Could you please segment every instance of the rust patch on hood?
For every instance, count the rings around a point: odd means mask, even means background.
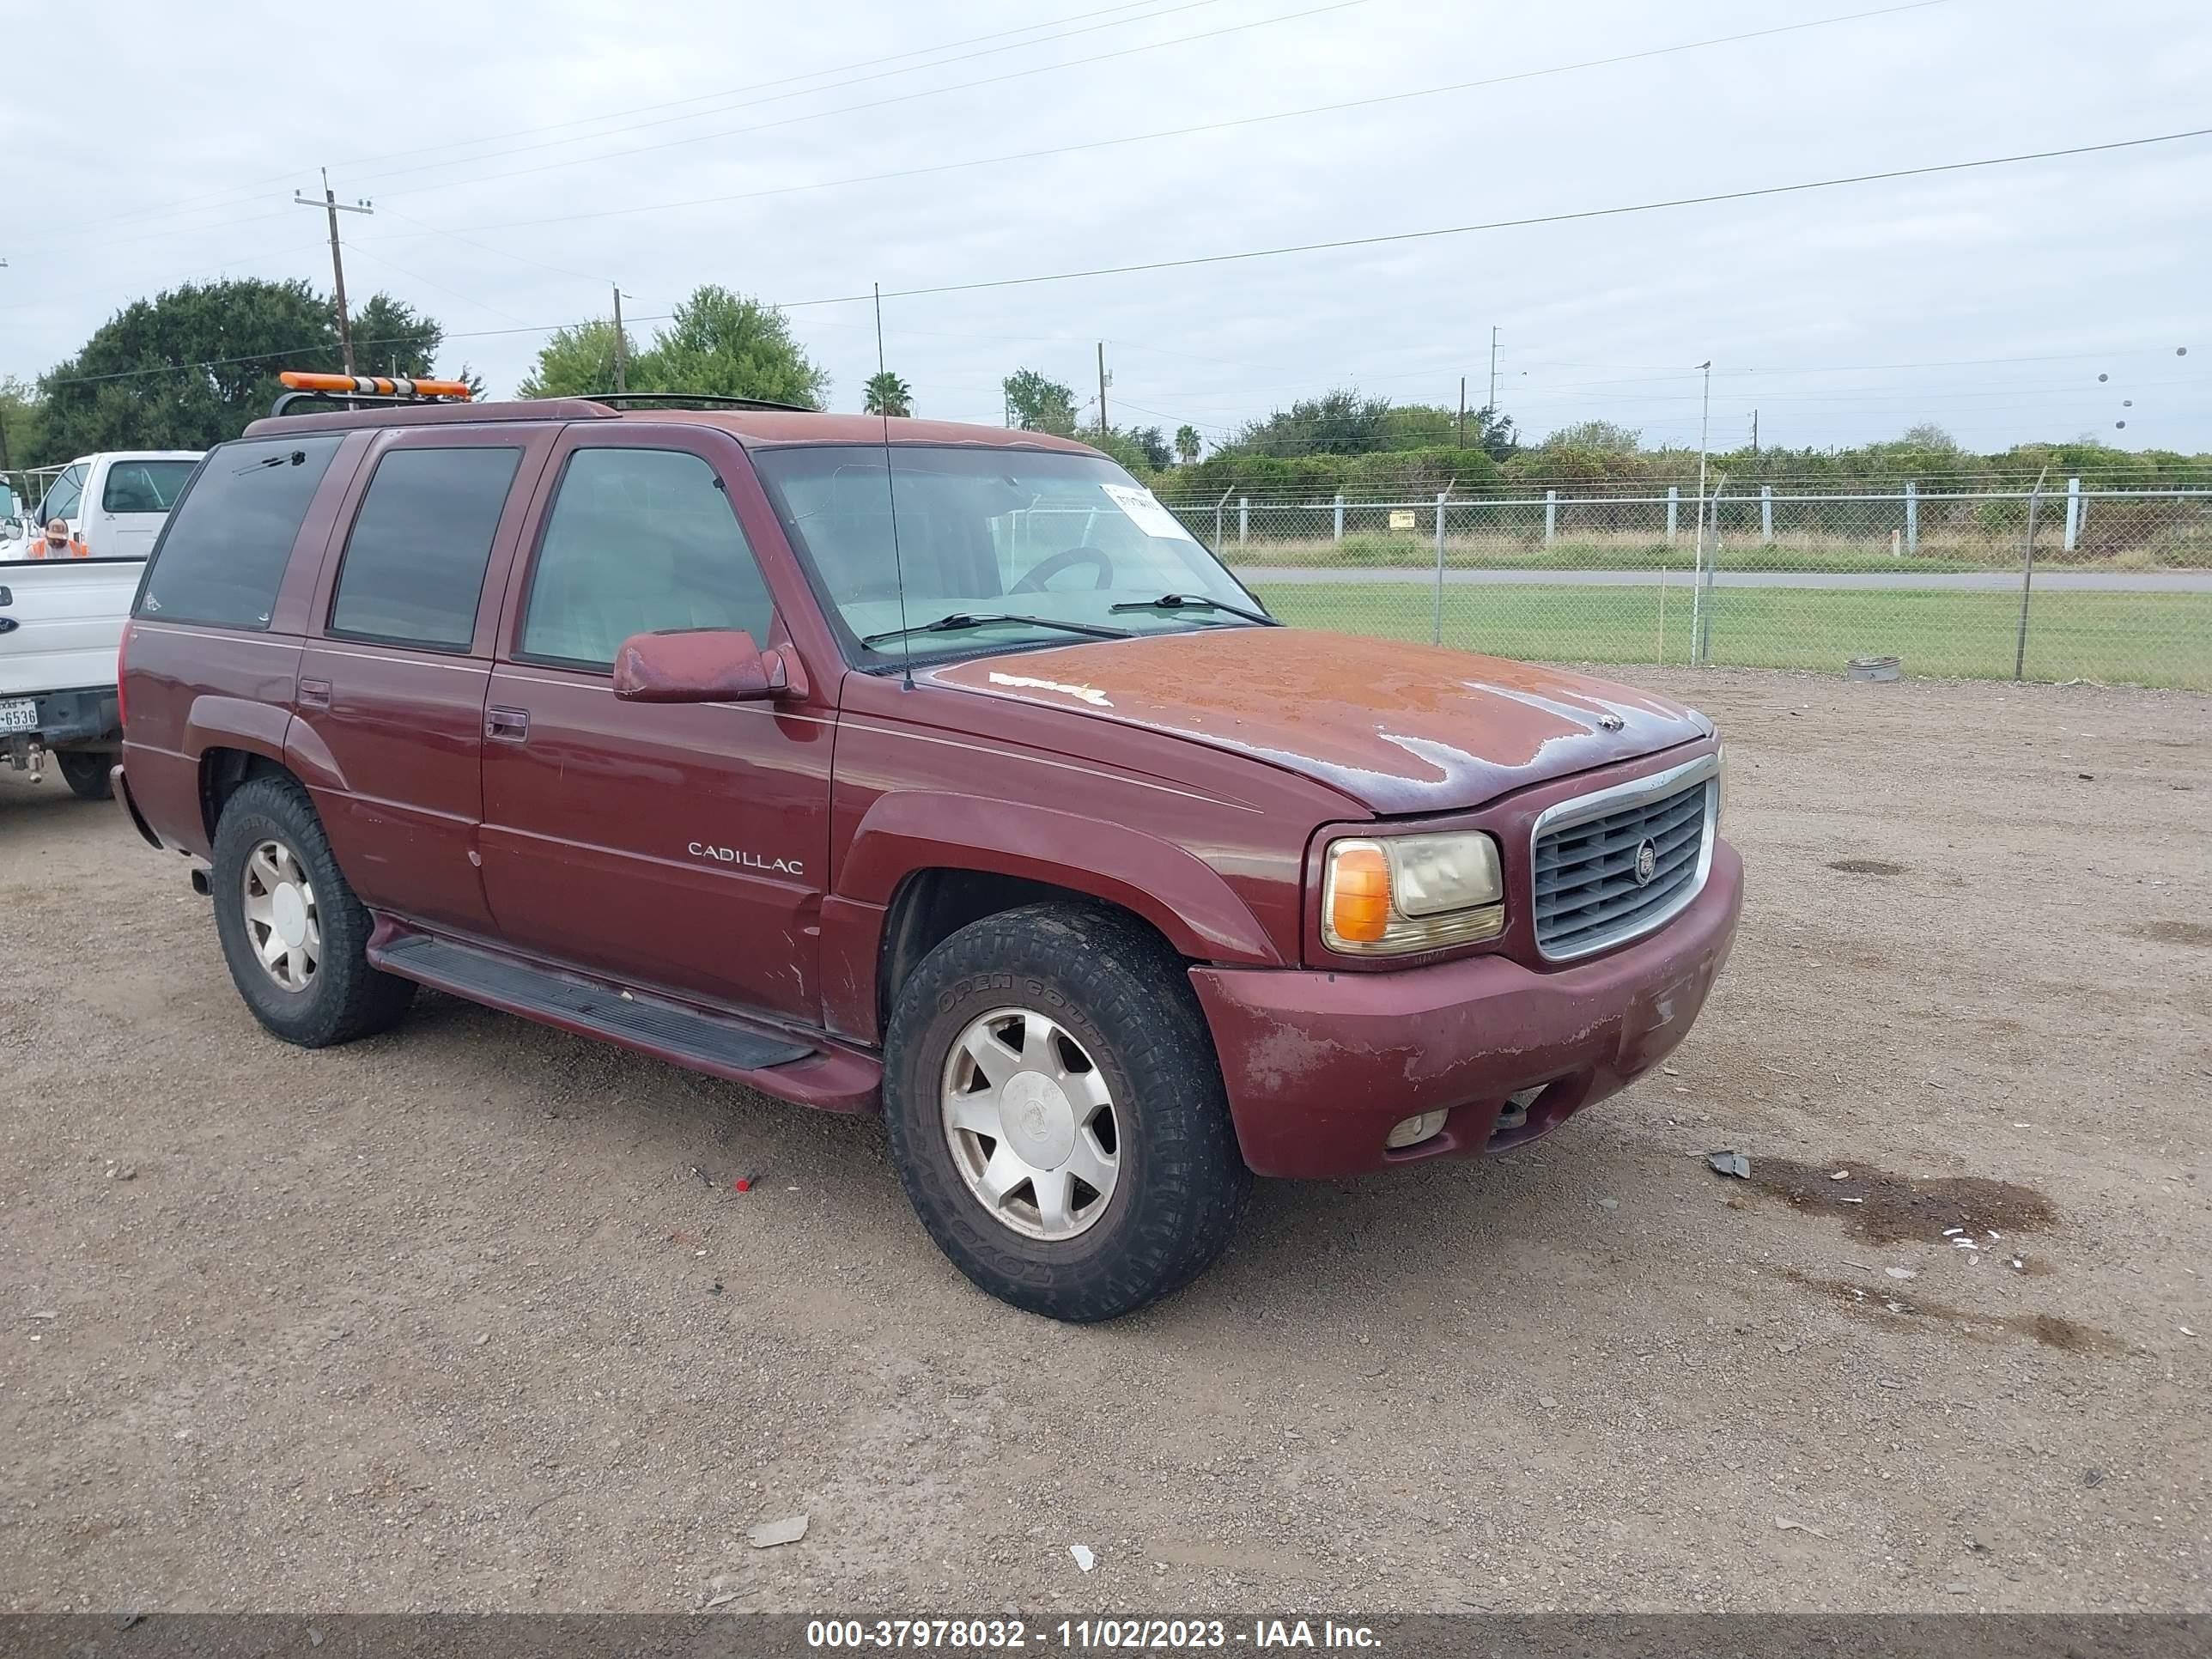
[[[1286,628],[1235,627],[1085,644],[966,661],[927,672],[933,683],[1115,720],[1257,758],[1322,780],[1383,814],[1470,808],[1529,784],[1657,751],[1710,732],[1703,718],[1668,698],[1565,671],[1407,642]]]

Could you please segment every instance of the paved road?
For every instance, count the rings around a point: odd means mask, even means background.
[[[2021,581],[2017,572],[1925,573],[1905,572],[1823,573],[1722,570],[1714,578],[1720,586],[1828,589],[1911,589],[2017,592]],[[1434,567],[1314,567],[1235,566],[1236,574],[1248,582],[1264,585],[1398,584],[1433,586]],[[2033,579],[2036,588],[2123,592],[2212,592],[2212,572],[2113,573],[2069,571],[2038,572]],[[1447,585],[1527,585],[1595,586],[1656,586],[1660,574],[1650,570],[1593,569],[1452,568],[1446,571]],[[1687,582],[1689,572],[1680,568],[1668,574],[1669,583]]]

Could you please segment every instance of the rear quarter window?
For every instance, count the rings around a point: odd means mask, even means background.
[[[316,435],[240,441],[211,451],[167,521],[154,554],[134,614],[147,618],[252,629],[266,629],[297,534],[343,434]]]

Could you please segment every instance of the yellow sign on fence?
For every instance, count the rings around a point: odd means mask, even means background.
[[[1390,509],[1389,515],[1389,528],[1393,531],[1410,531],[1416,528],[1416,513],[1412,509]]]

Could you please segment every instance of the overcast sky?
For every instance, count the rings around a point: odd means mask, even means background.
[[[1462,0],[966,0],[966,3],[477,3],[102,5],[71,70],[47,72],[22,46],[53,35],[42,0],[0,0],[0,50],[25,70],[0,110],[15,210],[0,240],[0,374],[44,372],[124,303],[187,280],[331,276],[323,216],[290,204],[327,163],[342,198],[373,198],[376,214],[343,221],[353,299],[384,289],[434,314],[449,331],[448,358],[510,391],[549,325],[605,312],[613,278],[638,326],[704,281],[787,303],[797,334],[833,377],[832,407],[856,408],[877,350],[867,306],[797,302],[1060,272],[1607,207],[2211,127],[2212,8],[2200,0],[2112,0],[2103,5],[1960,0],[1425,97],[1399,95],[1865,11],[1869,0],[1562,0],[1543,7]],[[1211,442],[1273,405],[1343,384],[1407,401],[1482,401],[1497,325],[1499,402],[1529,434],[1599,416],[1675,443],[1698,440],[1698,362],[1711,359],[1714,446],[1742,442],[1756,407],[1765,442],[1827,446],[1891,436],[1924,418],[1975,449],[2089,433],[2129,446],[2212,450],[2212,138],[2088,156],[1662,211],[1148,272],[886,300],[886,351],[925,415],[997,422],[1001,378],[1031,365],[1096,397],[1096,341],[1105,340],[1115,423],[1195,424]]]

